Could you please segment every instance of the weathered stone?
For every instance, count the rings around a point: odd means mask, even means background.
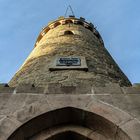
[[[7,136],[12,133],[14,129],[15,129],[21,125],[21,123],[16,120],[12,119],[10,119],[10,118],[6,116],[1,119],[0,120],[0,140],[5,140],[9,137]]]
[[[13,87],[4,87],[6,86],[2,87],[4,86],[0,86],[0,94],[3,93],[13,93],[15,88]]]
[[[62,85],[58,83],[52,83],[48,84],[45,88],[44,93],[58,94],[61,93],[61,87]]]
[[[11,93],[11,95],[4,95],[3,93],[3,96],[0,96],[0,114],[4,115],[8,115],[13,114],[16,110],[21,108],[23,107],[27,96],[26,94],[22,95],[15,95]]]
[[[39,93],[37,94],[42,93],[44,92],[44,88],[38,87],[33,86],[35,85],[27,84],[22,84],[18,85],[15,89],[14,93],[16,94],[17,93]]]
[[[92,86],[90,85],[85,84],[71,85],[67,85],[67,86],[57,83],[50,83],[52,84],[48,84],[45,88],[44,93],[49,94],[80,94],[78,93],[83,94],[91,94]]]
[[[115,107],[109,105],[109,104],[98,101],[97,98],[98,96],[102,96],[97,94],[95,98],[95,95],[79,94],[72,94],[74,95],[68,94],[48,94],[46,95],[42,94],[36,95],[38,94],[29,94],[23,93],[25,94],[14,94],[12,98],[12,96],[10,96],[10,100],[7,101],[11,103],[9,103],[5,106],[5,110],[7,108],[13,112],[11,115],[13,114],[16,120],[17,120],[23,123],[46,112],[67,107],[65,108],[69,107],[82,109],[82,108],[89,111],[90,112],[94,112],[95,116],[88,118],[82,122],[87,122],[88,125],[92,125],[92,123],[94,127],[96,123],[96,125],[95,129],[98,128],[100,131],[100,127],[96,126],[103,125],[101,128],[103,128],[107,130],[101,133],[106,133],[108,138],[109,129],[111,129],[112,133],[111,133],[113,138],[113,136],[117,130],[117,129],[115,125],[120,125],[124,124],[130,120],[131,120],[131,117],[124,112],[120,110]],[[116,96],[121,96],[119,97],[117,103],[116,103],[112,105],[118,106],[120,102],[120,98],[121,100],[123,98],[123,94],[118,94],[109,96],[104,94],[105,97],[106,95],[106,100],[108,97],[108,101]],[[97,119],[96,116],[101,116],[106,119],[112,121],[110,122],[114,124],[111,124],[108,122],[103,122],[103,120]],[[78,111],[74,112],[78,115],[77,117],[81,119],[80,120],[84,119],[86,114],[84,113],[85,112],[78,114],[76,112]],[[65,115],[63,114],[62,116],[57,114],[58,115],[54,115],[55,119],[56,123],[60,121],[56,118],[60,118]],[[129,110],[130,113],[134,110]],[[7,98],[0,98],[4,100]],[[16,104],[18,100],[19,103],[20,104]],[[126,99],[124,97],[124,103]],[[94,118],[95,121],[91,120]],[[122,137],[126,134],[121,134],[124,135],[120,137]],[[19,100],[20,98],[23,100]],[[119,132],[120,134],[123,132]],[[121,106],[120,104],[119,109]],[[0,116],[3,117],[3,116],[4,115]],[[2,94],[5,95],[7,94]],[[136,102],[139,100],[135,101]],[[138,118],[138,113],[137,116]],[[107,128],[105,127],[108,126]]]
[[[129,114],[127,114],[124,112],[120,110],[121,111],[119,111],[118,112],[116,107],[114,110],[114,107],[109,105],[109,104],[104,103],[100,104],[100,101],[92,100],[94,101],[90,102],[87,106],[87,109],[91,111],[91,112],[93,111],[100,116],[101,116],[107,119],[108,120],[109,120],[115,124],[119,125],[120,124],[126,122],[127,122],[127,121],[132,119]],[[118,109],[119,110],[119,108]]]
[[[134,119],[132,120],[131,120],[127,122],[120,126],[118,127],[122,129],[123,129],[126,134],[133,140],[139,140],[140,138],[140,123],[139,125],[135,119]],[[120,137],[122,137],[121,135]]]
[[[106,84],[106,86],[104,87],[93,87],[93,93],[96,94],[122,94],[123,93],[120,86],[118,85],[120,84],[113,83],[109,83],[111,84]]]
[[[128,113],[140,120],[140,110],[139,112],[140,104],[140,95],[134,94],[125,94],[127,95],[121,94],[106,94],[108,95],[104,94],[97,94],[95,95],[94,95],[96,99],[103,101],[101,102],[107,103],[113,106],[123,110]]]
[[[134,87],[123,87],[122,89],[125,94],[140,94],[140,88]]]

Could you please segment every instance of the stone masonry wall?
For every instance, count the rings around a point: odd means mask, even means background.
[[[92,85],[95,86],[103,86],[107,83],[118,83],[122,86],[130,86],[131,84],[127,78],[120,69],[114,61],[110,55],[105,48],[102,42],[89,30],[80,25],[67,24],[65,25],[60,25],[48,31],[33,50],[23,65],[15,75],[9,83],[10,86],[16,86],[21,83],[28,84],[33,84],[37,86],[44,86],[49,83],[59,83],[65,85],[78,85],[79,83]],[[57,56],[82,56],[86,58],[87,64],[89,69],[88,72],[77,70],[69,70],[53,71],[49,71],[49,67],[53,60]],[[63,31],[72,31],[75,35],[63,35]]]
[[[44,113],[50,109],[54,109],[61,107],[81,107],[84,111],[86,108],[90,108],[93,111],[100,114],[101,116],[105,116],[110,119],[115,123],[117,120],[117,132],[119,128],[123,128],[127,134],[131,136],[132,140],[139,140],[140,136],[140,124],[136,123],[140,121],[140,86],[124,87],[120,87],[119,84],[108,84],[104,87],[94,87],[82,85],[76,86],[65,86],[58,84],[57,85],[53,84],[49,84],[49,85],[43,88],[35,87],[32,85],[20,85],[15,88],[0,86],[0,140],[4,140],[15,130],[24,123],[42,113]],[[108,110],[107,106],[119,111],[115,112],[111,109]],[[127,113],[132,117],[128,117],[128,115],[122,115]],[[118,131],[116,134],[122,135]],[[123,140],[123,137],[119,139]],[[122,112],[121,114],[118,112]]]

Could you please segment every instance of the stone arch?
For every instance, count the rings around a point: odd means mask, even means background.
[[[114,123],[107,119],[92,112],[87,111],[80,109],[72,107],[66,107],[64,108],[53,110],[35,117],[24,124],[15,131],[8,139],[9,140],[16,140],[18,139],[23,140],[21,139],[26,140],[26,139],[30,140],[30,138],[46,129],[50,129],[57,126],[61,127],[61,126],[65,125],[67,126],[72,125],[76,126],[85,127],[85,131],[86,129],[90,129],[91,133],[99,134],[106,139],[113,139],[118,136],[116,135],[116,131],[117,127]],[[123,132],[120,128],[119,130],[123,136],[121,136],[127,140],[131,140],[130,139],[127,134],[123,133]],[[88,138],[88,134],[86,137]]]
[[[96,136],[103,137],[108,139],[123,140],[139,140],[140,136],[139,129],[140,131],[140,122],[125,112],[110,105],[92,98],[91,96],[86,96],[66,95],[60,95],[55,97],[50,95],[46,97],[46,96],[41,95],[42,99],[35,100],[35,103],[27,104],[25,106],[21,111],[21,109],[17,110],[11,118],[7,118],[3,119],[4,123],[6,120],[6,124],[10,124],[10,127],[6,126],[2,126],[2,121],[0,127],[6,130],[1,133],[0,138],[3,140],[15,140],[19,139],[21,140],[25,140],[29,137],[36,135],[45,130],[52,129],[58,127],[60,131],[62,127],[67,127],[66,131],[71,131],[74,133],[82,134],[76,130],[80,130],[84,135],[84,132],[88,132],[87,129],[91,131],[94,134],[89,137],[89,133],[83,136],[86,136],[86,138],[90,138],[96,140]],[[70,125],[73,126],[71,130],[69,127]],[[60,133],[64,133],[61,130]],[[85,131],[81,131],[82,129]]]

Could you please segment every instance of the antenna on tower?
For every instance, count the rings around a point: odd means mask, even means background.
[[[69,11],[72,13],[68,16],[75,16],[72,8],[71,5],[69,5],[66,10],[65,14],[65,18],[68,14],[68,10]]]

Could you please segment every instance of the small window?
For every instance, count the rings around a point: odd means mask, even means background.
[[[59,36],[70,35],[74,35],[75,34],[74,31],[66,30],[68,31],[62,30],[64,31],[60,31],[58,35]]]
[[[73,24],[73,21],[71,20],[67,20],[66,19],[65,24]]]
[[[64,35],[73,35],[75,34],[71,31],[66,31],[65,30]]]

